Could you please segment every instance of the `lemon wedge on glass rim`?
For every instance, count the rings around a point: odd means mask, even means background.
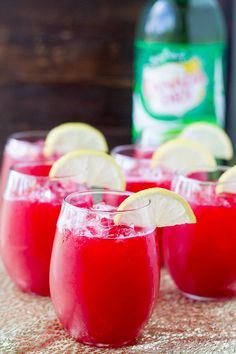
[[[159,226],[157,227],[172,226],[182,224],[195,223],[196,219],[190,206],[187,201],[176,193],[162,188],[150,188],[133,194],[123,201],[118,208],[118,211],[128,211],[116,215],[114,220],[116,224],[133,224],[142,227]]]
[[[189,140],[177,138],[167,142],[160,146],[153,155],[151,165],[153,169],[159,166],[165,167],[171,171],[178,172],[182,172],[188,174],[195,172],[204,171],[210,171],[216,168],[216,161],[212,153],[202,145],[198,143]]]
[[[106,140],[104,136],[99,130],[88,124],[84,123],[76,122],[78,123],[65,123],[58,126],[52,129],[48,134],[45,141],[44,148],[44,152],[47,157],[49,157],[55,154],[61,155],[65,154],[74,150],[83,149],[91,149],[101,151],[108,151],[108,146]]]
[[[109,188],[115,190],[125,190],[125,178],[122,171],[121,167],[117,164],[114,158],[104,152],[93,150],[77,150],[69,153],[65,155],[60,158],[53,164],[49,174],[50,177],[59,177],[74,176],[73,178],[80,183],[85,184],[89,186],[103,188]]]
[[[218,180],[218,182],[216,188],[216,192],[217,194],[222,193],[229,193],[236,194],[236,166],[233,166],[224,172]]]
[[[233,157],[233,148],[232,143],[229,137],[223,128],[213,124],[204,122],[197,122],[189,125],[185,128],[179,136],[179,138],[183,139],[187,139],[202,144],[206,148],[213,154],[215,158],[229,160]]]

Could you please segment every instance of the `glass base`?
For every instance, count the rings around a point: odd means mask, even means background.
[[[32,289],[28,287],[22,286],[19,284],[17,284],[15,283],[16,288],[22,292],[26,294],[35,296],[44,297],[50,297],[50,291],[49,291],[44,292],[46,291],[41,292],[43,291],[38,291],[32,290]]]
[[[77,339],[77,341],[85,345],[87,345],[91,347],[104,348],[117,348],[125,346],[134,345],[136,343],[136,339],[134,339],[123,342],[111,344],[103,343],[97,343],[86,341],[81,340]]]
[[[207,297],[190,294],[182,291],[180,291],[184,296],[192,300],[199,301],[209,301],[213,302],[220,301],[224,301],[232,299],[235,296],[230,296],[226,297],[228,296],[214,297]]]

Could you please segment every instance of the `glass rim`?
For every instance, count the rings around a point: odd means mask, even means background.
[[[26,130],[24,131],[14,132],[8,136],[7,141],[11,140],[15,140],[19,141],[25,139],[27,143],[27,138],[46,138],[47,135],[49,131],[47,130]]]
[[[175,180],[181,180],[186,183],[195,183],[199,185],[206,186],[212,186],[225,185],[229,185],[236,184],[236,180],[234,181],[224,182],[214,181],[202,181],[192,177],[186,176],[185,176],[183,172],[178,172],[180,173],[177,173],[174,179]],[[221,172],[223,173],[232,167],[233,166],[220,165],[213,168],[208,170],[202,170],[200,169],[195,172],[191,172],[194,173],[208,173]]]
[[[148,200],[148,203],[139,207],[131,209],[119,210],[121,211],[115,210],[104,210],[81,207],[74,205],[67,200],[70,199],[76,196],[80,196],[93,195],[100,194],[100,195],[104,194],[121,195],[127,195],[127,197],[134,194],[134,193],[126,191],[109,190],[98,188],[92,188],[85,191],[83,191],[79,192],[79,191],[71,193],[65,197],[63,201],[63,205],[77,211],[87,213],[94,213],[108,215],[117,215],[144,209],[148,207],[151,203],[151,200]]]
[[[135,147],[139,148],[142,152],[149,151],[153,151],[153,153],[158,149],[153,147],[155,146],[150,145],[149,147],[148,145],[144,146],[137,144],[126,144],[124,145],[119,145],[112,149],[110,154],[114,157],[115,155],[126,159],[140,161],[151,161],[152,159],[152,157],[146,158],[142,158],[130,156],[123,153],[123,151],[131,151],[135,149]]]
[[[176,171],[172,170],[168,167],[165,167],[163,163],[155,167],[152,167],[152,157],[141,158],[139,157],[134,157],[123,154],[122,151],[126,149],[129,151],[134,150],[135,147],[139,148],[140,147],[142,152],[148,152],[153,151],[153,155],[157,149],[153,148],[152,144],[148,146],[148,145],[144,147],[137,144],[127,144],[123,145],[119,145],[116,147],[112,149],[110,153],[113,158],[119,157],[123,159],[123,161],[135,163],[140,164],[138,163],[143,163],[144,165],[150,169],[151,173],[159,173],[167,175],[172,175],[171,176],[176,174]],[[138,178],[142,178],[142,176],[138,176]],[[120,164],[122,163],[120,160]]]
[[[32,166],[52,166],[55,161],[45,160],[47,161],[35,161],[23,162],[19,162],[10,167],[8,177],[8,181],[11,175],[13,174],[20,177],[24,178],[40,180],[50,181],[69,180],[77,176],[76,174],[67,176],[57,176],[53,177],[47,176],[40,176],[29,174],[23,172],[17,171],[17,167]],[[77,181],[80,184],[86,186],[86,184],[85,183],[81,183]],[[76,182],[76,181],[75,179],[74,182]]]

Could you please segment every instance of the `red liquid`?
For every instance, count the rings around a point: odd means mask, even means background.
[[[132,192],[137,192],[145,189],[152,188],[157,188],[155,187],[169,189],[170,191],[171,185],[171,180],[155,181],[137,180],[134,179],[134,180],[127,178],[126,181],[126,190]]]
[[[115,152],[114,156],[117,161],[123,169],[126,177],[126,191],[137,192],[145,189],[158,187],[163,188],[170,189],[173,173],[163,167],[155,169],[152,168],[152,156],[155,151],[154,147],[144,147],[131,145],[126,148],[125,146],[120,150]]]
[[[134,152],[134,156],[132,156],[136,159],[151,159],[153,154],[155,151],[155,149],[151,148],[147,149],[149,148],[145,148],[143,147],[139,148],[137,147]]]
[[[62,199],[68,193],[59,182],[48,180],[47,188],[38,181],[38,185],[29,185],[28,194],[28,198],[26,193],[20,199],[17,195],[9,199],[4,199],[2,207],[1,238],[1,254],[6,268],[9,275],[16,285],[23,291],[43,295],[49,295],[49,269],[52,246],[56,229],[57,220],[60,212]],[[23,167],[20,172],[30,174],[36,176],[47,176],[50,170],[50,166]],[[42,194],[42,189],[50,194],[42,200],[36,196],[32,197],[35,187],[35,193],[39,188]]]
[[[62,233],[57,233],[55,240],[52,257],[50,277],[51,293],[53,303],[60,321],[73,337],[77,340],[91,345],[115,347],[123,345],[134,340],[140,332],[152,313],[159,290],[160,267],[155,245],[155,235],[152,233],[135,236],[128,226],[111,226],[106,235],[100,236],[93,230],[94,236],[87,237],[89,231],[85,229],[78,234],[65,229]]]
[[[235,197],[225,196],[213,205],[204,205],[198,204],[197,198],[195,204],[191,204],[197,219],[197,223],[193,225],[184,225],[165,228],[163,234],[163,244],[165,263],[171,275],[179,290],[193,298],[204,298],[213,299],[228,298],[236,295],[236,230],[235,226],[236,214],[236,201]],[[224,207],[221,202],[230,204]]]

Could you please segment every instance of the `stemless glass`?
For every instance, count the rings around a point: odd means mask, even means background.
[[[225,167],[217,167],[216,170],[208,173],[199,171],[195,176],[201,177],[201,181],[190,177],[177,176],[173,184],[173,190],[183,196],[191,205],[197,220],[196,224],[176,226],[164,228],[163,237],[163,246],[165,262],[169,272],[179,290],[188,297],[197,300],[204,300],[225,299],[236,296],[236,231],[235,227],[236,213],[236,194],[223,193],[217,194],[216,188],[219,184],[218,179],[221,174],[228,168]]]
[[[76,340],[86,344],[101,347],[115,347],[124,345],[134,341],[151,315],[159,292],[160,269],[158,252],[155,246],[155,228],[143,228],[132,225],[116,225],[114,221],[119,214],[126,213],[134,213],[135,210],[117,212],[117,206],[130,194],[125,192],[101,191],[74,193],[65,198],[57,226],[57,232],[54,243],[51,262],[50,275],[50,285],[52,301],[59,319],[63,325]],[[150,203],[142,206],[144,210]]]
[[[174,176],[174,172],[166,169],[167,168],[160,167],[153,169],[151,167],[152,160],[152,156],[155,150],[155,146],[143,146],[132,144],[128,145],[124,145],[118,146],[111,151],[111,154],[122,168],[125,175],[126,181],[126,191],[137,192],[145,189],[158,187],[161,188],[171,189],[171,182]],[[156,228],[156,241],[160,250],[161,260],[161,264],[164,264],[162,253],[162,228]]]
[[[45,161],[45,157],[43,151],[45,137],[46,139],[47,132],[43,131],[26,131],[12,134],[8,139],[5,147],[3,155],[3,159],[1,173],[1,195],[3,194],[7,179],[8,174],[11,167],[18,163],[22,162]]]
[[[169,189],[171,188],[171,181],[173,177],[173,173],[165,168],[158,168],[152,169],[151,166],[152,159],[152,155],[155,150],[154,146],[144,146],[134,145],[124,145],[118,146],[111,151],[111,155],[115,158],[117,162],[122,168],[126,178],[126,190],[128,191],[137,192],[141,190],[149,188],[158,187]]]
[[[57,220],[59,215],[63,198],[70,193],[77,190],[84,188],[73,180],[73,177],[57,178],[51,178],[48,176],[51,166],[49,163],[29,163],[16,164],[10,172],[6,190],[5,191],[2,205],[1,226],[1,254],[4,264],[9,275],[15,284],[23,291],[45,296],[49,295],[49,269],[52,246],[55,233]]]

